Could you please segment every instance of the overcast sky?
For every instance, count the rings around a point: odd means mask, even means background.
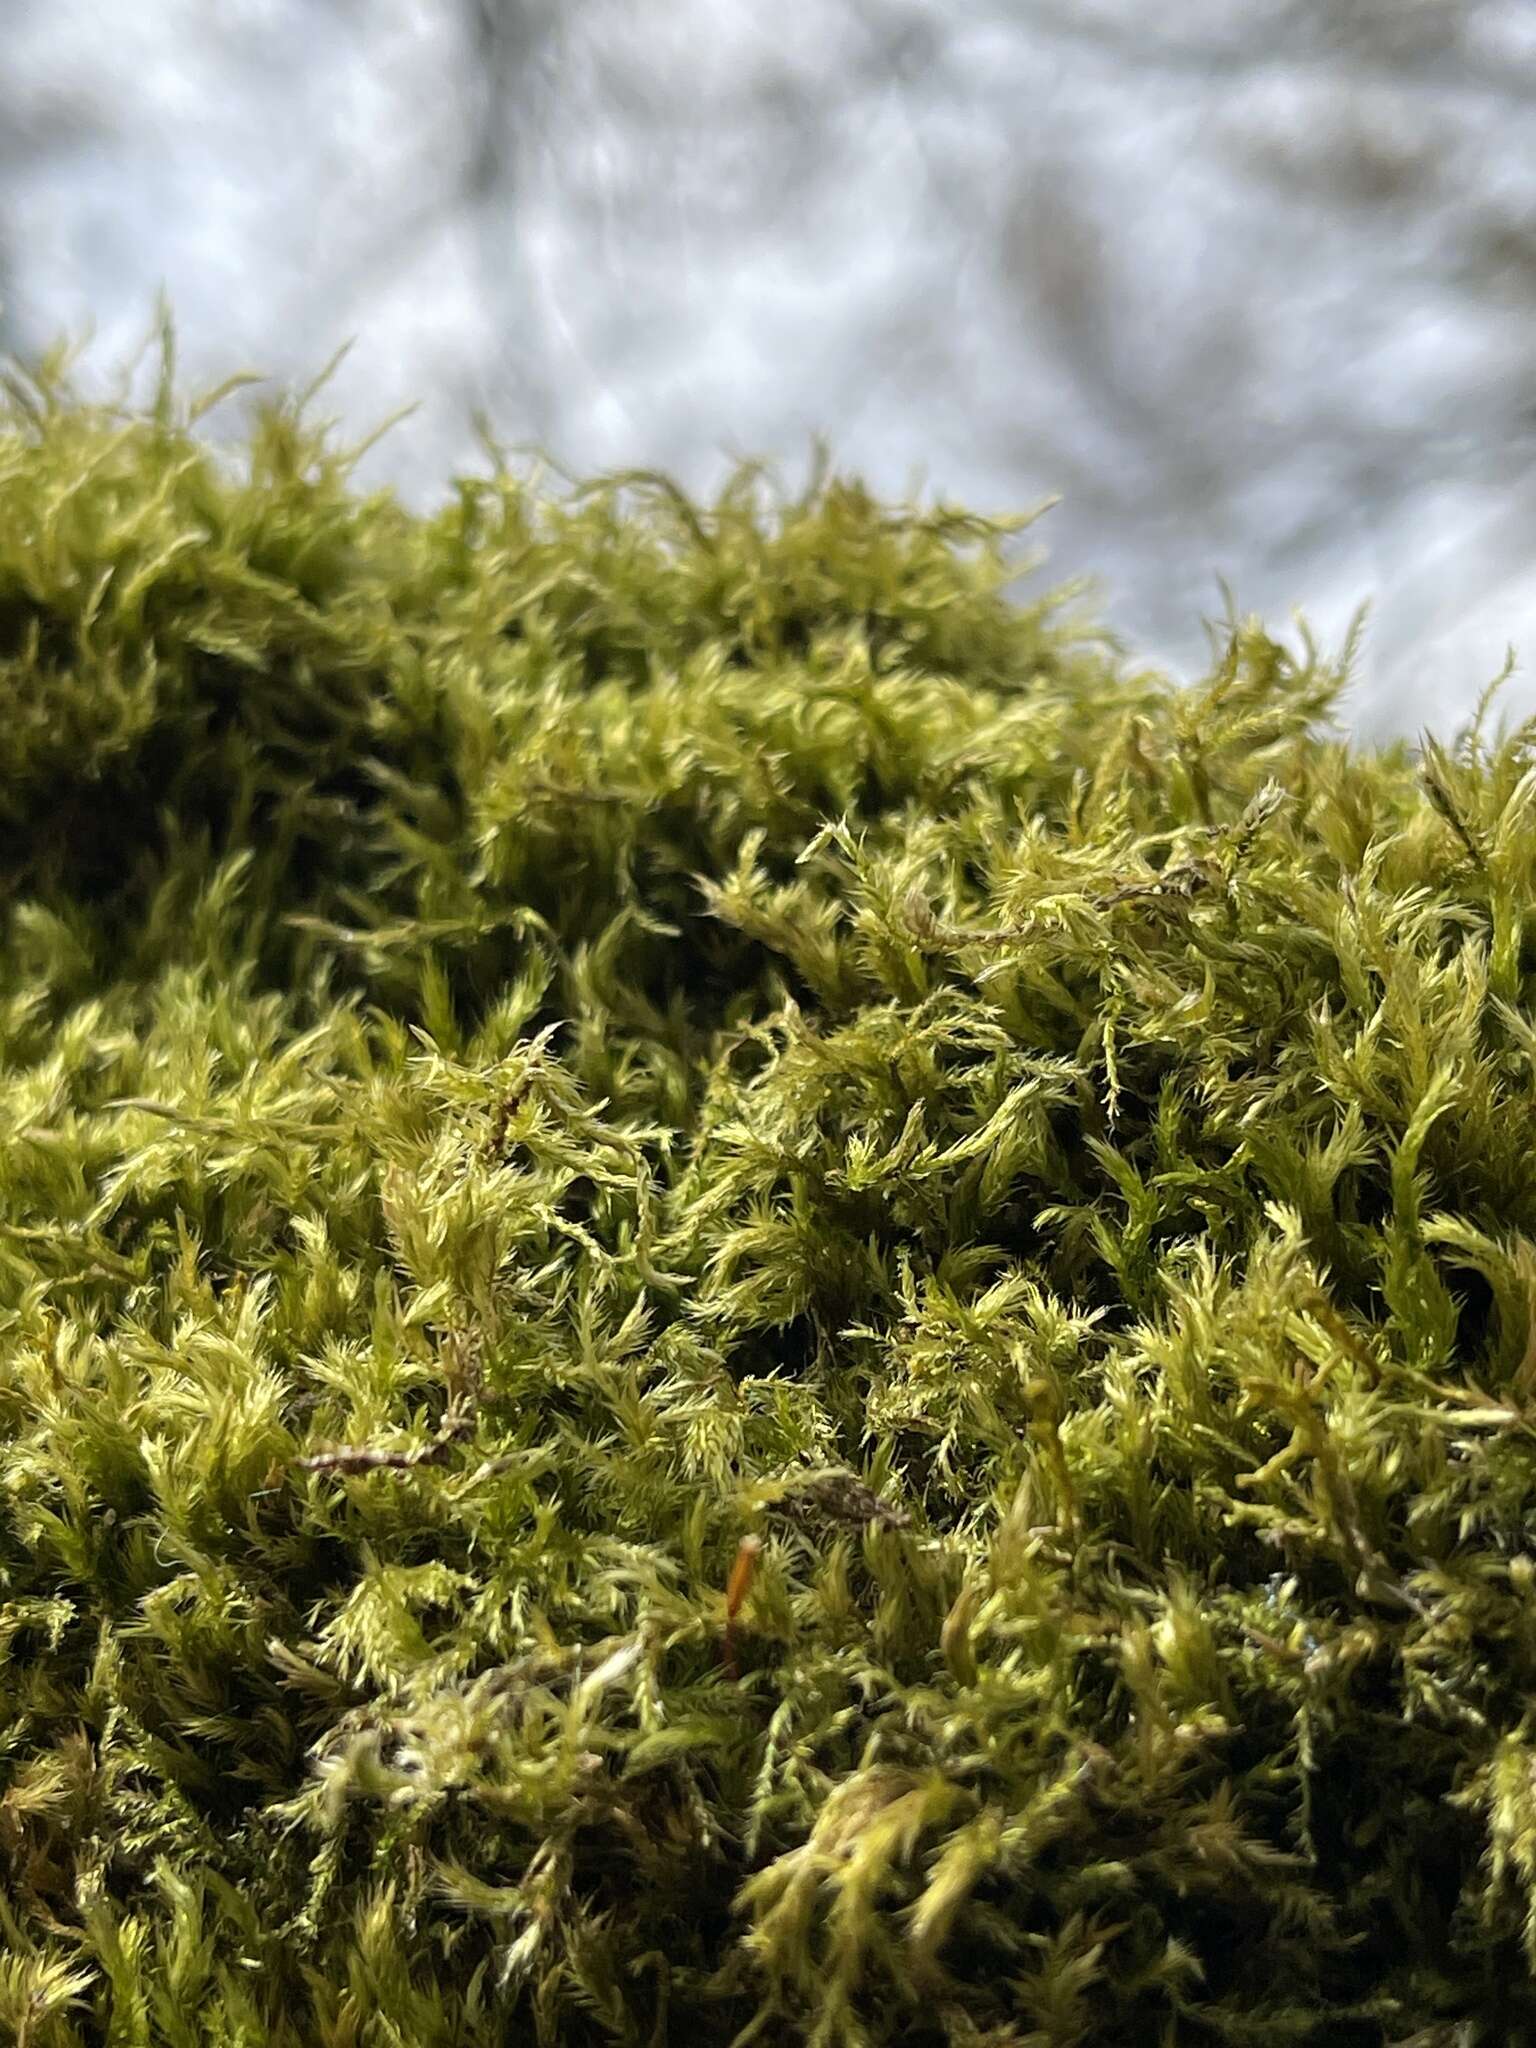
[[[10,344],[30,349],[93,324],[92,365],[119,366],[142,340],[162,284],[176,312],[189,379],[251,366],[298,383],[355,336],[330,404],[358,434],[402,402],[423,403],[369,458],[365,474],[429,505],[456,466],[480,465],[470,421],[483,406],[506,443],[539,441],[573,470],[650,463],[707,493],[738,453],[776,457],[795,482],[820,430],[840,463],[898,498],[914,487],[1000,511],[1064,494],[1039,531],[1056,574],[1096,573],[1104,612],[1138,650],[1197,673],[1222,575],[1242,606],[1283,627],[1297,606],[1330,638],[1365,599],[1376,619],[1356,719],[1368,729],[1452,726],[1512,641],[1536,674],[1536,5],[1521,0],[1172,0],[776,0],[219,0],[145,0],[111,9],[77,0],[10,0],[0,96],[0,315]],[[1536,713],[1536,684],[1523,672],[1506,696],[1512,715]]]

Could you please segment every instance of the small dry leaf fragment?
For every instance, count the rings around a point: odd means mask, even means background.
[[[395,1450],[365,1445],[341,1446],[293,1461],[300,1470],[357,1473],[375,1470],[409,1470],[441,1462],[451,1447],[473,1431],[473,1418],[467,1413],[450,1411],[444,1420],[435,1439],[427,1445],[410,1450]]]
[[[872,1521],[888,1529],[905,1529],[911,1526],[910,1514],[882,1498],[850,1472],[836,1469],[806,1475],[788,1482],[772,1507],[799,1521],[817,1513],[835,1521],[860,1526]]]

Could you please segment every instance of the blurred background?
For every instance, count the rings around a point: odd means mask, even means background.
[[[1510,716],[1536,712],[1536,4],[1527,0],[803,0],[133,0],[6,0],[0,86],[0,346],[28,353],[92,329],[86,367],[106,379],[141,347],[163,285],[177,320],[184,379],[206,383],[242,367],[303,384],[351,337],[325,407],[359,437],[399,404],[424,402],[367,457],[360,475],[429,507],[455,467],[484,468],[471,420],[483,408],[503,443],[539,442],[575,472],[644,462],[708,494],[740,453],[769,456],[798,485],[816,432],[876,490],[1014,511],[1063,494],[1039,529],[1053,577],[1093,573],[1101,612],[1138,652],[1195,675],[1226,577],[1239,607],[1285,630],[1296,606],[1329,643],[1364,599],[1373,621],[1350,715],[1369,733],[1453,728],[1513,643],[1525,662],[1502,700]]]

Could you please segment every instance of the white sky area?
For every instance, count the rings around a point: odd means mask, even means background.
[[[141,345],[165,287],[191,385],[249,367],[298,385],[352,338],[327,406],[358,439],[395,407],[422,402],[366,459],[360,476],[430,506],[456,468],[483,468],[470,418],[482,406],[504,445],[540,442],[571,471],[650,464],[707,495],[739,454],[768,456],[798,483],[816,432],[875,489],[1009,511],[1064,497],[1036,531],[1053,577],[1092,573],[1103,613],[1136,652],[1197,675],[1224,576],[1240,604],[1285,633],[1299,608],[1328,645],[1363,600],[1374,618],[1353,717],[1367,731],[1453,728],[1513,642],[1524,663],[1503,699],[1510,718],[1536,714],[1536,5],[1529,0],[1245,0],[1241,9],[1209,0],[944,0],[365,0],[9,0],[0,98],[0,289],[11,334],[29,349],[92,329],[91,369],[118,370]]]

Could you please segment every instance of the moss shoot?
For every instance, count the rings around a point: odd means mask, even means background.
[[[708,507],[640,473],[549,493],[496,457],[429,518],[369,495],[299,405],[268,406],[238,463],[217,453],[170,375],[144,410],[87,404],[54,366],[8,382],[0,454],[0,2036],[29,2048],[463,2048],[492,2042],[852,2048],[1498,2048],[1536,2035],[1536,724],[1366,753],[1329,723],[1349,666],[1233,619],[1191,689],[1136,667],[1057,598],[1018,602],[1010,522],[882,504],[821,469],[797,498],[743,468]]]

